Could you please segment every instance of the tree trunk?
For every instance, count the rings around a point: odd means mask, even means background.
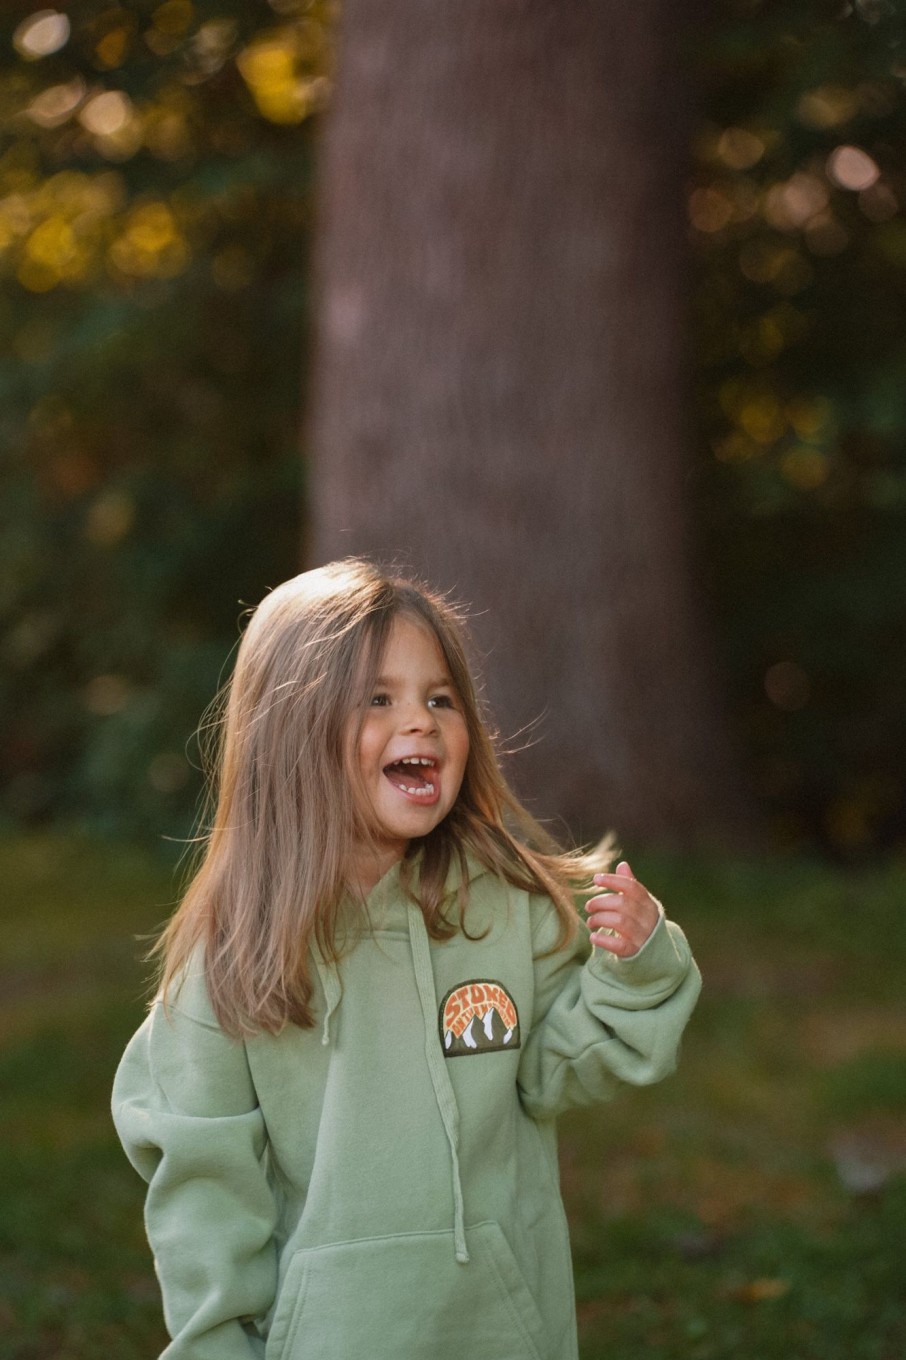
[[[418,0],[344,0],[338,79],[322,145],[311,414],[311,564],[359,552],[406,563],[471,606],[491,704],[504,736],[523,748],[508,773],[537,815],[561,820],[581,839],[615,826],[621,837],[665,842],[713,837],[744,823],[745,815],[715,696],[692,592],[686,541],[685,233],[682,192],[688,132],[680,85],[676,1],[506,0],[434,5]]]

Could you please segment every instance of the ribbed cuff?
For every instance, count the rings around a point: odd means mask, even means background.
[[[652,933],[638,952],[627,958],[616,956],[606,950],[595,948],[589,964],[598,977],[609,977],[631,987],[659,988],[669,983],[676,983],[684,976],[689,964],[689,951],[683,934],[679,927],[667,920],[663,912]]]

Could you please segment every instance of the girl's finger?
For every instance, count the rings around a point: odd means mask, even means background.
[[[595,912],[588,920],[589,930],[593,933],[599,930],[614,931],[623,938],[637,940],[640,944],[650,931],[648,924],[636,918],[628,916],[624,913],[612,911]]]
[[[596,886],[604,887],[612,891],[619,892],[629,898],[638,899],[649,894],[639,880],[623,874],[598,874],[594,875],[593,881]]]
[[[592,942],[599,947],[605,946],[613,952],[623,954],[632,954],[638,952],[642,945],[643,941],[637,937],[617,933],[597,932],[591,936]]]
[[[625,952],[634,952],[642,947],[649,937],[657,924],[658,912],[640,914],[630,910],[626,910],[622,902],[618,907],[606,906],[589,913],[587,922],[592,940],[597,944],[596,932],[603,930],[614,932],[616,936],[631,944],[631,949]]]
[[[628,927],[635,925],[646,928],[657,919],[657,910],[652,902],[650,910],[643,904],[630,903],[621,898],[610,896],[593,899],[584,907],[589,923],[598,916],[607,917],[608,924],[618,924],[622,922]]]
[[[588,919],[588,927],[592,932],[603,929],[614,930],[621,934],[625,934],[631,928],[622,916],[612,912],[596,913]]]
[[[630,956],[638,952],[640,945],[620,935],[591,935],[592,942],[598,947],[618,956]]]
[[[621,894],[612,893],[610,894],[601,894],[591,898],[584,905],[584,911],[589,912],[605,908],[618,908],[623,906],[624,900]]]

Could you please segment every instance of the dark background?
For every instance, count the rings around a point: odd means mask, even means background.
[[[229,666],[243,608],[300,567],[305,555],[306,453],[302,427],[315,149],[330,86],[333,19],[328,4],[172,0],[121,6],[86,2],[70,7],[71,36],[53,52],[54,29],[28,35],[28,5],[6,5],[0,29],[0,270],[0,426],[2,430],[0,815],[8,828],[63,822],[153,842],[189,834],[199,787],[196,724]],[[686,479],[698,594],[706,603],[745,782],[765,814],[774,846],[816,849],[847,861],[902,847],[904,828],[906,517],[903,298],[906,275],[906,57],[902,19],[892,4],[775,4],[728,0],[703,7],[681,57],[694,111],[691,169],[685,191],[694,318],[688,342],[694,382]]]

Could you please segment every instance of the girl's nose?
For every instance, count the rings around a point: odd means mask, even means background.
[[[407,706],[401,717],[401,726],[404,731],[422,732],[435,730],[436,724],[435,711],[425,704],[415,702]]]

